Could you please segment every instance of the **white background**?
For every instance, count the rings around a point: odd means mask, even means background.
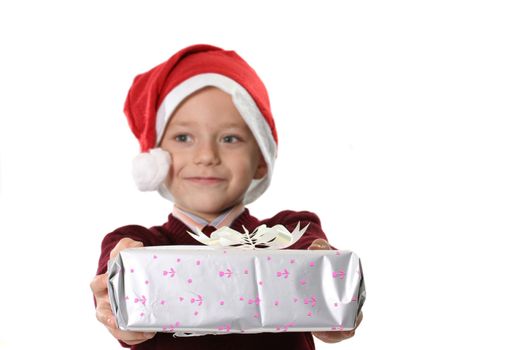
[[[0,349],[48,348],[115,349],[121,348],[95,319],[89,283],[95,272],[103,235],[124,224],[156,225],[165,221],[171,205],[154,193],[146,194],[136,191],[130,175],[130,161],[139,150],[121,110],[132,77],[167,59],[174,52],[193,43],[208,43],[236,51],[256,69],[269,90],[280,139],[279,155],[271,189],[249,208],[261,219],[284,209],[307,209],[319,214],[332,245],[356,251],[362,258],[368,293],[363,322],[354,339],[335,345],[317,343],[319,349],[440,349],[444,348],[523,349],[525,318],[524,245],[519,243],[525,232],[525,7],[521,1],[386,1],[342,2],[154,1],[3,1],[0,6]]]

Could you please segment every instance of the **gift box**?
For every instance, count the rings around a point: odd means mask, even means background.
[[[339,250],[252,250],[227,247],[220,248],[205,246],[163,246],[125,249],[109,263],[108,288],[111,306],[119,328],[123,330],[169,332],[179,336],[209,334],[306,331],[330,331],[349,330],[355,328],[356,318],[365,300],[364,282],[359,258],[354,252]]]

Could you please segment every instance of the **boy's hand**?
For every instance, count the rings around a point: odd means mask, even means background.
[[[96,317],[110,332],[115,338],[129,345],[136,345],[152,338],[157,333],[151,332],[141,332],[123,331],[117,328],[115,317],[112,313],[110,305],[107,287],[108,277],[107,273],[101,275],[97,275],[92,281],[90,285],[96,301]],[[127,238],[122,238],[111,252],[110,255],[110,259],[118,255],[119,252],[127,248],[138,247],[142,247],[144,243]]]
[[[356,329],[362,321],[363,315],[361,311],[357,317],[356,326],[354,329],[347,331],[334,331],[316,332],[312,332],[313,335],[324,342],[329,343],[335,343],[353,337]],[[315,239],[312,243],[308,248],[308,250],[330,250],[331,248],[329,244],[326,240],[322,239]]]

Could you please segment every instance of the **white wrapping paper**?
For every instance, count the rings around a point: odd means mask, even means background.
[[[350,251],[327,250],[252,250],[229,248],[215,248],[204,246],[164,246],[126,249],[110,262],[108,287],[111,305],[121,330],[170,332],[180,336],[184,335],[272,332],[349,330],[355,327],[356,318],[364,302],[365,292],[359,257]]]

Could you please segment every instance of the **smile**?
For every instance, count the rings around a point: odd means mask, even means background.
[[[213,185],[221,183],[225,181],[226,180],[222,178],[212,177],[188,177],[184,179],[192,183],[200,185]]]

